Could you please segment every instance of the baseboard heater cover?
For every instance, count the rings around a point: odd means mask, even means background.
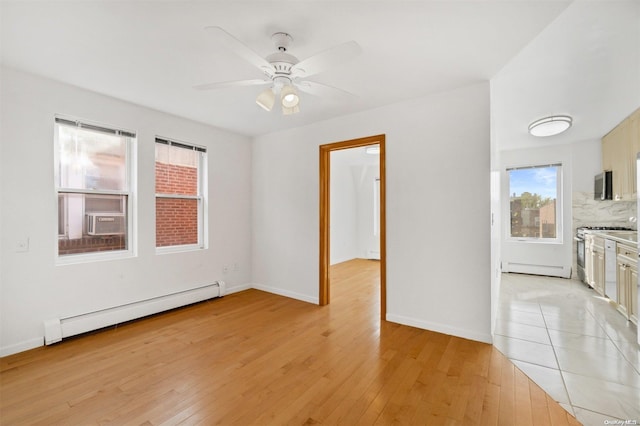
[[[503,271],[505,272],[520,273],[536,275],[552,276],[564,278],[571,278],[571,266],[553,265],[547,265],[531,264],[511,262],[507,262]]]
[[[125,322],[194,303],[226,295],[226,284],[222,281],[218,281],[212,284],[171,294],[79,315],[62,318],[49,319],[44,321],[44,328],[45,344],[49,345],[60,341],[65,338]]]

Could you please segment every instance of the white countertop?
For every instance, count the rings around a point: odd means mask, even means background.
[[[587,231],[591,234],[607,239],[613,240],[617,242],[632,246],[638,246],[638,231],[617,231],[595,230],[591,231]]]

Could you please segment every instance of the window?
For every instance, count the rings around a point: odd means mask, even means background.
[[[131,153],[135,137],[134,133],[56,117],[55,122],[55,184],[57,195],[57,212],[58,257],[63,257],[100,252],[119,253],[131,251],[131,236],[132,196],[130,179],[131,173]]]
[[[509,181],[510,217],[510,237],[520,240],[538,240],[561,241],[561,196],[561,164],[544,165],[507,169]]]
[[[206,149],[165,139],[156,138],[155,150],[156,216],[156,248],[163,248],[171,247],[181,249],[204,248],[205,181]]]

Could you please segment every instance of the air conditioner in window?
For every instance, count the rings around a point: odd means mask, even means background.
[[[125,215],[122,213],[86,213],[86,224],[87,234],[92,236],[109,235],[121,235],[125,233],[126,224],[125,221]]]

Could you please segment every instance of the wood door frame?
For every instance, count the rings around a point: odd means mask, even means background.
[[[330,262],[330,155],[332,151],[375,145],[380,145],[379,164],[380,192],[380,299],[381,320],[386,320],[386,183],[385,148],[385,134],[366,137],[322,145],[319,147],[320,195],[320,210],[319,214],[320,222],[320,231],[319,280],[319,306],[327,305],[330,300],[329,270]]]

